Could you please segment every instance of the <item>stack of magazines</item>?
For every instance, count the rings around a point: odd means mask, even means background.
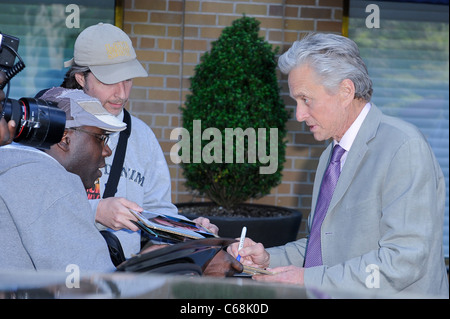
[[[171,242],[183,242],[187,240],[218,237],[207,229],[189,220],[174,216],[160,214],[143,211],[142,213],[132,210],[130,210],[134,216],[139,220],[137,221],[131,221],[136,225],[150,238],[167,240]]]

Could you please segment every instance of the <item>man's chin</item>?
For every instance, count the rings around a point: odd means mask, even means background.
[[[115,116],[119,115],[121,112],[124,106],[121,104],[114,104],[108,103],[104,105],[104,108],[110,113]]]

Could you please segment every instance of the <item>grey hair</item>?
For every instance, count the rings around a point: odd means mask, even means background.
[[[345,79],[349,79],[355,84],[355,98],[359,98],[369,102],[373,93],[372,82],[368,74],[367,68],[360,55],[358,47],[355,42],[343,36],[331,34],[316,33],[318,34],[310,34],[301,40],[294,42],[290,49],[280,56],[278,63],[279,68],[283,73],[287,74],[297,67],[306,64],[312,67],[320,78],[324,87],[331,92],[335,92],[341,82]]]

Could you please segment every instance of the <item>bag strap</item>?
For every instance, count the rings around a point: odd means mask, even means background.
[[[127,128],[123,131],[120,132],[119,139],[116,151],[114,157],[109,177],[105,187],[105,190],[103,194],[103,198],[113,197],[117,191],[117,187],[123,166],[126,150],[128,138],[131,133],[131,118],[129,112],[124,108],[124,117],[123,122],[127,123]]]
[[[107,244],[110,255],[111,260],[116,267],[126,260],[121,243],[115,234],[107,230],[101,230],[100,232]]]

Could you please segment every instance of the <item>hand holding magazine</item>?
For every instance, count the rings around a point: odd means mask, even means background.
[[[149,211],[143,211],[142,213],[133,210],[129,210],[139,221],[131,221],[150,237],[164,239],[176,242],[183,242],[187,240],[217,237],[217,236],[205,228],[192,221],[174,216],[148,212]]]

